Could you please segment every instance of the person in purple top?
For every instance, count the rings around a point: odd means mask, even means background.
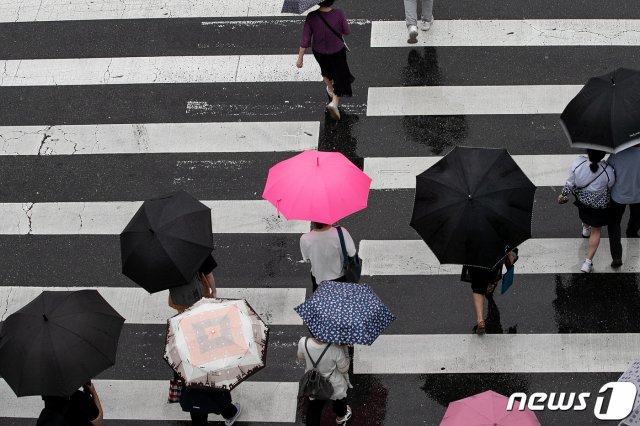
[[[318,4],[321,8],[308,14],[306,18],[300,42],[299,54],[296,64],[298,68],[302,68],[304,55],[307,48],[311,47],[315,58],[320,66],[322,76],[326,86],[326,91],[330,101],[326,108],[330,115],[337,120],[341,117],[338,108],[340,97],[345,96],[352,96],[351,82],[355,81],[349,70],[346,55],[347,49],[343,37],[351,32],[343,10],[331,8],[335,0],[326,0]]]

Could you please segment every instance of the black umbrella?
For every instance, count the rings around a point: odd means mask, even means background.
[[[106,302],[96,290],[81,290],[79,291],[45,291],[28,304],[8,317],[4,322],[0,334],[0,374],[18,396],[38,395],[69,396],[82,385],[110,366],[114,365],[119,336],[125,320]]]
[[[569,103],[561,115],[560,121],[573,147],[596,149],[612,153],[619,152],[640,142],[640,71],[621,68],[610,73],[597,77],[591,78],[579,93]]]
[[[209,208],[183,190],[170,195],[145,201],[120,235],[122,267],[122,272],[128,277],[151,293],[189,283],[206,257],[211,254],[213,247],[211,212]]]
[[[536,188],[514,161],[505,149],[471,148],[456,147],[439,161],[416,178],[416,195],[411,224],[431,249],[442,264],[463,264],[490,268],[496,265],[505,255],[505,246],[515,247],[530,237],[533,202]]]

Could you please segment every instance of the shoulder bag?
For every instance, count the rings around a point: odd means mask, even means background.
[[[355,256],[349,257],[347,252],[343,234],[341,227],[337,226],[336,228],[340,239],[341,248],[343,257],[343,269],[345,278],[347,282],[358,283],[361,277],[361,260],[356,252]]]
[[[324,23],[343,43],[345,47],[346,51],[350,52],[350,50],[344,39],[344,37],[329,24],[322,15],[322,12],[316,12],[320,18]]]

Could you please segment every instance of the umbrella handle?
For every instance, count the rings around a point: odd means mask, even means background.
[[[279,219],[280,217],[279,204],[281,200],[282,199],[278,199],[276,202],[277,216]]]

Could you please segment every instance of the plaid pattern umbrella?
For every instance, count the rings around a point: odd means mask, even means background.
[[[281,13],[290,13],[301,14],[321,2],[323,0],[285,0],[282,8]]]
[[[245,300],[208,299],[204,298],[185,311],[169,319],[164,358],[188,386],[197,386],[227,389],[232,389],[245,379],[265,366],[268,335],[268,328],[265,324]]]
[[[340,344],[358,344],[371,345],[380,334],[395,320],[394,316],[371,289],[368,285],[361,284],[325,281],[319,287],[313,295],[302,304],[294,308],[316,338],[325,342]]]

